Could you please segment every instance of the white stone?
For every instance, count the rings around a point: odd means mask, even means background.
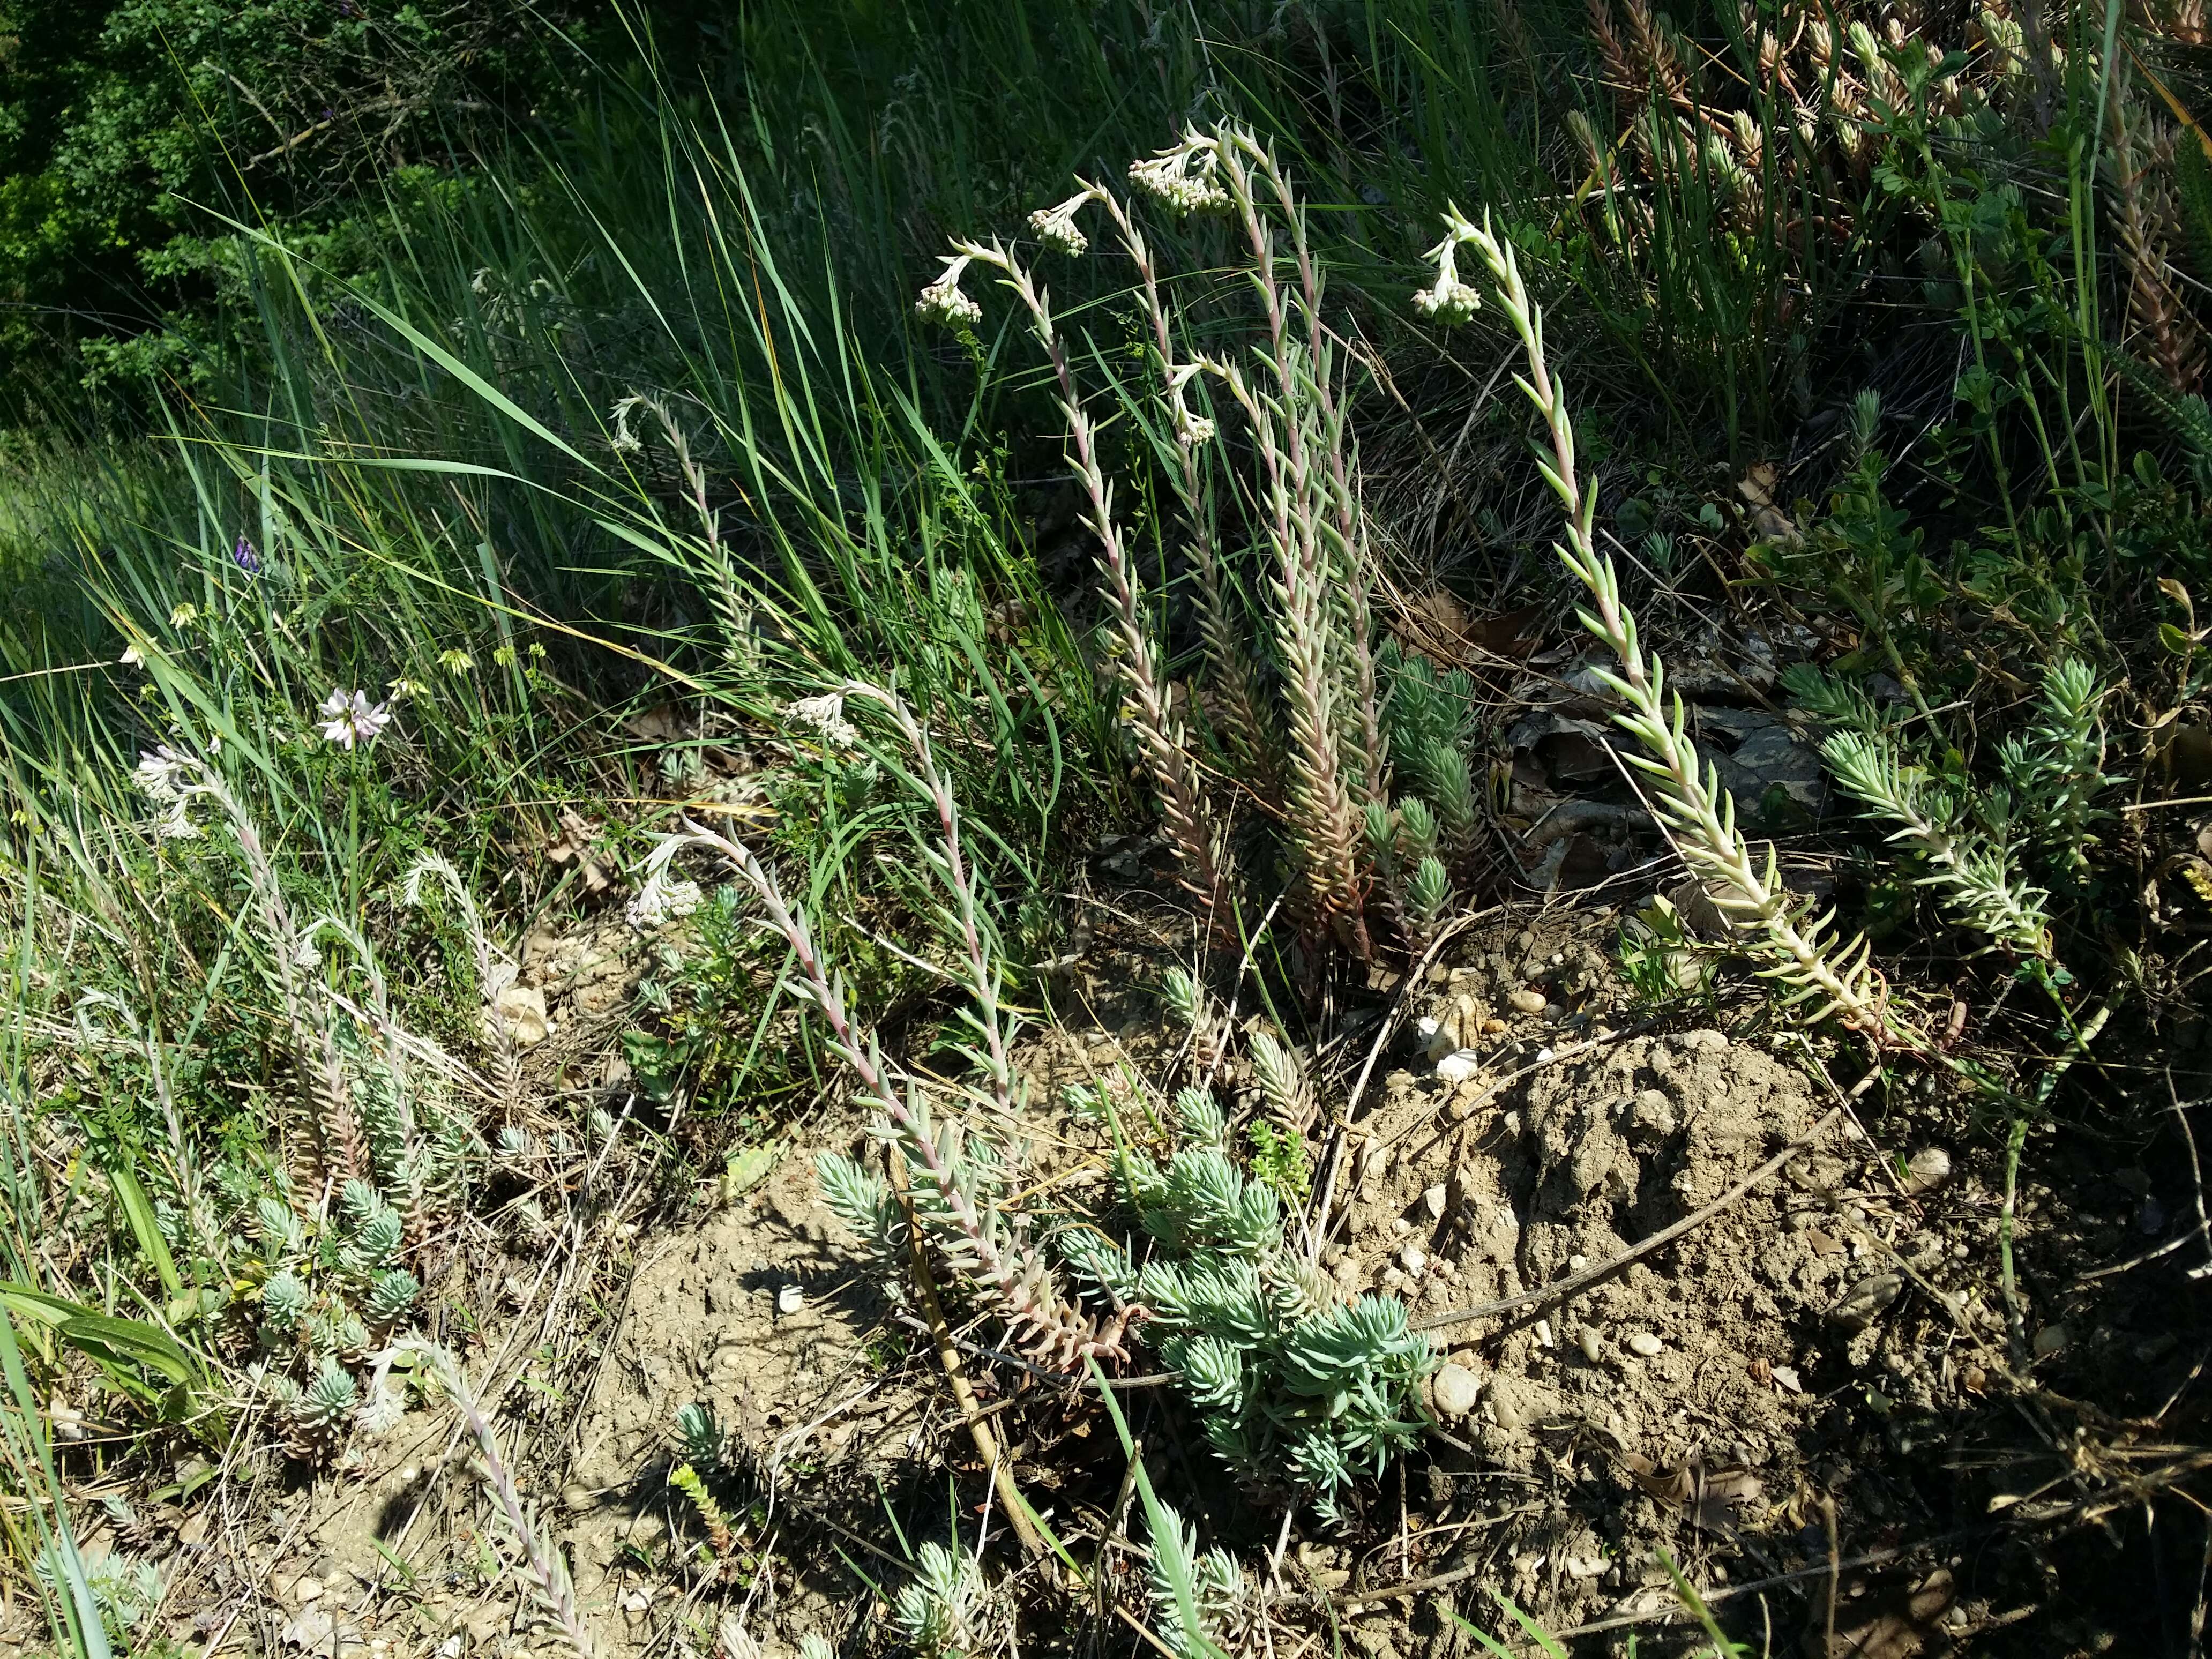
[[[1917,1195],[1935,1190],[1948,1182],[1952,1174],[1952,1160],[1947,1150],[1938,1146],[1930,1146],[1916,1152],[1907,1163],[1905,1188],[1908,1194]]]
[[[1424,1208],[1431,1220],[1441,1220],[1445,1212],[1448,1201],[1447,1188],[1443,1183],[1436,1183],[1425,1189],[1422,1195]]]
[[[1664,1351],[1664,1343],[1655,1334],[1644,1331],[1638,1331],[1627,1337],[1626,1345],[1632,1352],[1643,1358],[1655,1358]]]
[[[778,1291],[776,1301],[777,1312],[781,1315],[796,1314],[804,1307],[805,1298],[801,1287],[796,1285],[786,1285]]]
[[[1463,1418],[1474,1409],[1480,1396],[1480,1382],[1474,1373],[1456,1363],[1450,1363],[1440,1367],[1431,1382],[1431,1397],[1440,1414],[1450,1418]]]
[[[512,983],[501,991],[493,1009],[516,1047],[530,1047],[544,1041],[550,1031],[544,994],[539,988]]]
[[[1426,1268],[1428,1260],[1425,1252],[1419,1246],[1408,1244],[1399,1252],[1399,1261],[1407,1274],[1412,1277],[1419,1277]]]
[[[1480,1070],[1480,1057],[1474,1049],[1462,1048],[1447,1054],[1437,1063],[1436,1076],[1448,1085],[1455,1085],[1470,1080],[1478,1075]]]

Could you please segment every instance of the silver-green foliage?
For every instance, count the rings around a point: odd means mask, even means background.
[[[725,1432],[709,1404],[694,1401],[679,1408],[676,1420],[680,1461],[708,1477],[720,1470],[725,1445]]]
[[[362,1303],[362,1316],[368,1325],[380,1328],[390,1327],[407,1316],[412,1310],[422,1286],[413,1274],[403,1269],[392,1268],[379,1272],[371,1281]]]
[[[1953,921],[1986,937],[1992,946],[2037,959],[2051,953],[2050,890],[2030,879],[2026,863],[2033,856],[2071,882],[2085,874],[2097,817],[2093,799],[2116,781],[2104,774],[2099,712],[2105,694],[2090,664],[2065,657],[2045,670],[2035,724],[2025,736],[2008,737],[1998,747],[2002,785],[1983,785],[1956,766],[1941,766],[1921,740],[1855,685],[1804,664],[1789,670],[1784,681],[1796,703],[1830,728],[1820,749],[1843,790],[1891,829],[1888,841],[1914,860],[1917,884],[1935,890]]]
[[[1155,1627],[1162,1640],[1182,1659],[1208,1659],[1223,1650],[1242,1616],[1244,1588],[1242,1571],[1231,1553],[1218,1547],[1200,1553],[1197,1534],[1171,1505],[1162,1503],[1147,1574],[1147,1591]],[[1195,1614],[1198,1629],[1189,1629],[1182,1609],[1188,1605]]]
[[[1086,1230],[1061,1235],[1062,1253],[1122,1304],[1139,1304],[1151,1310],[1146,1335],[1164,1362],[1180,1371],[1214,1450],[1242,1477],[1261,1485],[1286,1485],[1308,1495],[1325,1514],[1334,1514],[1345,1489],[1361,1474],[1379,1474],[1389,1455],[1414,1444],[1421,1431],[1418,1388],[1437,1362],[1427,1337],[1411,1330],[1402,1303],[1371,1293],[1344,1304],[1331,1284],[1286,1245],[1281,1203],[1274,1191],[1240,1171],[1218,1139],[1218,1113],[1182,1112],[1186,1140],[1163,1165],[1124,1144],[1120,1160],[1122,1191],[1155,1248],[1140,1268],[1127,1249]]]
[[[70,1556],[81,1562],[84,1581],[111,1636],[125,1639],[161,1601],[167,1587],[161,1566],[122,1548],[112,1549],[90,1560],[63,1550],[52,1540],[43,1545],[32,1560],[33,1571],[49,1595],[68,1583],[71,1575]]]
[[[264,1324],[276,1331],[288,1331],[297,1326],[309,1307],[310,1291],[297,1274],[288,1268],[272,1274],[264,1285],[262,1300]]]
[[[965,1550],[931,1541],[921,1545],[913,1577],[896,1592],[891,1603],[891,1620],[903,1638],[926,1659],[949,1659],[949,1656],[976,1654],[985,1650],[992,1608],[990,1593],[975,1556]]]
[[[1471,679],[1459,669],[1439,675],[1426,657],[1405,653],[1390,641],[1377,652],[1377,666],[1389,690],[1384,715],[1391,753],[1418,787],[1412,798],[1432,807],[1449,840],[1456,847],[1470,842],[1478,826],[1478,804],[1468,754],[1473,738],[1474,689]],[[1434,828],[1427,835],[1433,853]],[[1408,803],[1400,800],[1401,814]]]
[[[334,1361],[326,1361],[318,1374],[291,1405],[291,1415],[296,1427],[309,1434],[319,1434],[337,1430],[358,1402],[358,1388],[352,1375]]]
[[[371,1182],[357,1177],[346,1181],[341,1194],[341,1207],[346,1236],[338,1249],[338,1267],[349,1276],[367,1282],[389,1266],[399,1250],[404,1237],[403,1218]]]

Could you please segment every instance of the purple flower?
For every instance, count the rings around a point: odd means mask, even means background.
[[[319,711],[323,719],[320,732],[326,740],[349,750],[374,740],[392,719],[389,703],[371,704],[364,693],[357,690],[349,693],[334,688]]]
[[[234,550],[234,561],[249,576],[258,575],[262,570],[262,563],[252,542],[242,532],[239,537]]]

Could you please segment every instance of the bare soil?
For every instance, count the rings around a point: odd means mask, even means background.
[[[1507,1638],[1506,1595],[1579,1655],[1690,1652],[1669,1559],[1753,1652],[1819,1655],[2182,1653],[2206,1543],[2160,1496],[2200,1468],[2204,1246],[2188,1151],[2167,1123],[2057,1125],[2030,1138],[2018,1205],[2014,1297],[2002,1289],[2002,1136],[1934,1089],[1841,1110],[1796,1037],[1725,1008],[1634,1026],[1603,951],[1613,919],[1589,908],[1496,922],[1419,981],[1353,1000],[1317,1062],[1339,1197],[1318,1260],[1346,1295],[1376,1288],[1404,1297],[1418,1320],[1535,1296],[1434,1330],[1446,1363],[1428,1442],[1335,1528],[1234,1488],[1170,1388],[1127,1396],[1156,1482],[1249,1565],[1254,1652],[1463,1659],[1479,1648],[1455,1615]],[[859,1144],[857,1122],[838,1116],[790,1143],[757,1185],[726,1199],[708,1182],[653,1213],[617,1202],[567,1259],[507,1239],[504,1316],[474,1352],[527,1358],[501,1399],[522,1485],[561,1545],[602,1654],[786,1655],[814,1633],[850,1652],[894,1648],[881,1601],[922,1540],[985,1535],[1018,1649],[1133,1652],[1142,1641],[1108,1606],[1144,1615],[1124,1457],[1096,1402],[990,1358],[991,1327],[962,1328],[964,1367],[1029,1498],[1088,1570],[1103,1537],[1121,1540],[1094,1596],[1019,1559],[943,1376],[902,1298],[862,1276],[814,1187],[813,1153]],[[184,1505],[140,1516],[131,1547],[209,1565],[173,1613],[202,1638],[341,1659],[558,1654],[562,1644],[521,1592],[450,1411],[419,1408],[317,1476],[294,1470],[213,1522]],[[1163,957],[1100,950],[1021,1054],[1035,1118],[1030,1174],[1060,1204],[1113,1221],[1104,1138],[1062,1103],[1068,1083],[1169,1084],[1188,1059],[1152,997]],[[671,1484],[678,1412],[704,1403],[731,1437],[716,1488],[726,1536]],[[573,964],[548,975],[555,1029],[604,1015],[576,995],[623,975]],[[1778,1170],[1663,1249],[1636,1249],[1794,1146]],[[1547,1290],[1589,1266],[1634,1256],[1618,1273],[1564,1301]],[[1340,1103],[1362,1070],[1372,1081],[1346,1121]],[[562,1064],[596,1078],[609,1070],[580,1050]]]

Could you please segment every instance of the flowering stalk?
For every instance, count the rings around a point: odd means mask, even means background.
[[[1577,469],[1574,435],[1565,396],[1547,368],[1540,311],[1527,292],[1513,250],[1494,234],[1487,220],[1480,227],[1449,211],[1448,243],[1473,246],[1496,281],[1498,299],[1523,346],[1528,373],[1516,379],[1547,424],[1552,453],[1537,463],[1565,510],[1566,541],[1554,550],[1592,598],[1593,608],[1577,611],[1587,629],[1613,649],[1620,672],[1601,672],[1604,681],[1629,704],[1615,720],[1648,751],[1626,758],[1655,781],[1654,811],[1717,908],[1759,927],[1778,961],[1765,971],[1793,988],[1784,1006],[1818,1000],[1814,1022],[1833,1013],[1873,1042],[1894,1033],[1918,1048],[1921,1041],[1889,1024],[1883,986],[1863,936],[1843,945],[1832,957],[1822,939],[1834,925],[1833,911],[1799,926],[1800,907],[1778,880],[1776,856],[1770,845],[1762,872],[1735,823],[1735,800],[1710,765],[1701,769],[1679,693],[1668,708],[1662,664],[1638,644],[1634,618],[1622,604],[1613,564],[1598,550],[1594,535],[1595,493],[1583,490]]]
[[[1207,159],[1247,239],[1268,341],[1261,357],[1273,374],[1274,394],[1262,402],[1231,374],[1224,375],[1251,422],[1263,467],[1277,562],[1278,641],[1286,671],[1294,753],[1289,813],[1320,919],[1334,921],[1358,957],[1372,955],[1364,922],[1358,812],[1364,801],[1389,799],[1388,759],[1370,644],[1369,568],[1344,447],[1345,422],[1335,404],[1320,310],[1321,277],[1306,236],[1304,210],[1271,153],[1241,129],[1224,125],[1210,137],[1188,132],[1179,149]],[[1267,180],[1289,229],[1307,337],[1302,348],[1290,338],[1290,301],[1277,277],[1274,228],[1261,212],[1255,177]]]
[[[927,737],[902,700],[882,688],[855,681],[844,687],[842,695],[878,703],[889,713],[916,762],[919,785],[938,814],[941,849],[927,854],[953,899],[953,908],[941,916],[957,934],[969,971],[968,988],[974,1006],[961,1010],[961,1017],[982,1040],[985,1050],[964,1049],[990,1077],[994,1103],[1008,1120],[1014,1116],[1013,1073],[1006,1047],[1011,1021],[1002,1021],[1000,998],[1001,975],[991,956],[988,930],[976,904],[974,880],[965,863],[957,805],[947,781],[935,766]]]
[[[1264,497],[1273,520],[1279,565],[1273,580],[1278,653],[1285,665],[1291,749],[1286,816],[1304,867],[1309,898],[1316,920],[1341,927],[1352,950],[1364,959],[1372,952],[1364,922],[1358,854],[1362,832],[1342,775],[1336,685],[1329,670],[1328,574],[1311,556],[1310,519],[1302,520],[1293,502],[1299,487],[1286,447],[1278,439],[1277,408],[1253,391],[1233,365],[1220,368],[1221,379],[1248,418],[1263,475]]]
[[[519,1096],[521,1066],[512,1024],[499,1012],[499,997],[517,977],[516,965],[495,954],[471,890],[452,862],[439,854],[426,854],[418,858],[406,876],[402,895],[410,908],[422,906],[424,882],[433,878],[446,888],[459,911],[471,943],[477,975],[477,991],[484,1005],[484,1026],[492,1048],[494,1079],[502,1105],[512,1106]]]
[[[1279,389],[1289,408],[1308,395],[1320,415],[1318,453],[1328,466],[1325,522],[1333,538],[1341,583],[1341,611],[1352,676],[1352,703],[1358,718],[1356,764],[1350,769],[1364,787],[1360,804],[1389,800],[1389,766],[1370,641],[1372,568],[1354,483],[1357,459],[1350,453],[1348,418],[1337,397],[1328,332],[1322,316],[1322,274],[1307,234],[1306,210],[1270,147],[1259,144],[1248,128],[1224,126],[1215,138],[1224,150],[1224,174],[1254,252],[1261,287],[1275,288],[1271,240],[1262,235],[1250,179],[1254,172],[1268,184],[1290,234],[1292,263],[1298,278],[1298,305],[1306,325],[1304,374],[1297,385],[1282,371],[1292,367],[1280,326],[1284,309],[1279,296],[1266,302]]]
[[[799,973],[790,989],[819,1009],[829,1028],[830,1051],[858,1073],[863,1100],[880,1112],[907,1162],[927,1185],[932,1210],[958,1238],[950,1254],[957,1266],[995,1300],[1018,1345],[1026,1328],[1029,1350],[1041,1363],[1071,1370],[1092,1355],[1125,1358],[1122,1333],[1142,1310],[1126,1306],[1103,1321],[1085,1316],[1062,1297],[1042,1255],[1019,1237],[1002,1245],[1000,1218],[978,1206],[962,1169],[957,1133],[952,1125],[933,1133],[924,1094],[911,1080],[902,1100],[872,1034],[857,1030],[845,1006],[842,976],[829,973],[803,915],[788,908],[774,878],[748,848],[686,818],[681,834],[665,837],[647,860],[647,884],[665,880],[674,856],[687,847],[713,850],[734,865],[793,954]]]
[[[335,1028],[319,999],[300,982],[302,967],[313,959],[312,947],[295,924],[255,823],[218,772],[201,761],[179,762],[197,781],[179,786],[182,791],[209,795],[225,813],[245,859],[250,887],[260,909],[277,977],[280,997],[294,1040],[295,1061],[308,1087],[317,1178],[337,1185],[366,1173],[366,1160],[351,1087],[338,1053]]]
[[[725,657],[732,662],[749,665],[753,654],[754,613],[724,542],[719,509],[711,503],[706,470],[693,455],[688,434],[664,398],[634,392],[617,402],[612,411],[616,429],[611,446],[619,454],[635,453],[643,447],[631,424],[640,410],[655,416],[682,478],[688,501],[700,524],[699,549],[709,601],[719,613],[725,634]]]
[[[1172,329],[1149,246],[1121,199],[1100,186],[1088,185],[1069,208],[1088,198],[1098,202],[1111,219],[1127,258],[1137,270],[1176,438],[1177,468],[1172,477],[1189,529],[1191,556],[1198,582],[1200,635],[1218,694],[1230,744],[1267,795],[1273,795],[1279,741],[1266,714],[1256,673],[1243,645],[1244,618],[1233,609],[1215,544],[1212,500],[1200,471],[1199,448],[1216,435],[1214,423],[1188,408],[1188,388],[1206,369],[1203,361],[1177,362]]]
[[[1100,568],[1114,611],[1120,648],[1119,666],[1131,700],[1127,714],[1162,799],[1166,829],[1185,866],[1184,884],[1209,905],[1218,926],[1226,927],[1231,912],[1229,873],[1204,799],[1197,768],[1168,699],[1164,673],[1143,616],[1129,560],[1113,511],[1111,486],[1097,456],[1094,428],[1080,400],[1068,355],[1053,322],[1048,297],[1013,253],[995,240],[988,245],[958,242],[959,253],[939,283],[924,290],[921,307],[948,320],[965,319],[975,306],[957,287],[959,273],[971,262],[997,270],[1024,306],[1055,374],[1063,416],[1068,425],[1073,468],[1086,495],[1088,524],[1101,543]]]
[[[538,1600],[580,1659],[592,1659],[594,1646],[566,1565],[556,1547],[546,1536],[532,1507],[522,1499],[514,1474],[500,1452],[494,1428],[455,1357],[442,1347],[420,1341],[403,1344],[400,1350],[416,1354],[434,1382],[454,1403],[477,1448],[483,1478],[515,1539]]]

